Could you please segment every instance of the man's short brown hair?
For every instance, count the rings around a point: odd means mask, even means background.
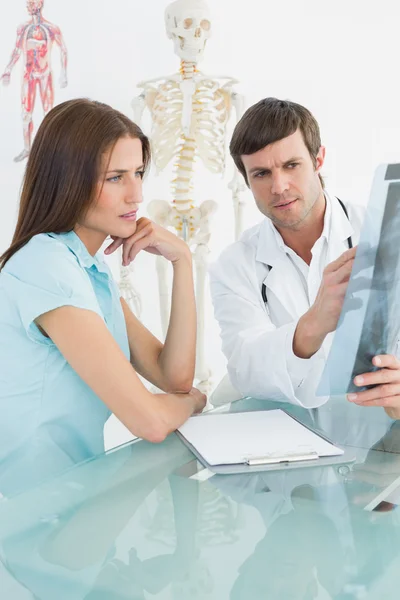
[[[321,146],[320,130],[317,122],[309,110],[299,104],[286,100],[270,97],[261,100],[246,111],[235,127],[230,144],[230,153],[238,169],[243,176],[247,184],[249,184],[245,168],[241,156],[252,154],[275,142],[291,135],[300,129],[303,139],[315,166],[317,156]],[[324,186],[323,178],[319,175],[322,186]]]

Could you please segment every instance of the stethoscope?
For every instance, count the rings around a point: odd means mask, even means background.
[[[262,297],[264,303],[267,304],[267,301],[266,286],[264,282],[262,285],[261,291]],[[348,214],[348,212],[343,202],[338,198],[337,199],[350,223],[350,220]],[[349,249],[353,248],[353,244],[351,236],[347,239],[348,247]],[[271,265],[266,265],[268,269],[268,271],[271,271],[272,267]]]

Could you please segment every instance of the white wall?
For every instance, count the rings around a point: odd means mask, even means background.
[[[323,141],[327,148],[327,158],[324,173],[329,189],[347,201],[366,203],[375,166],[382,161],[400,161],[400,127],[398,71],[399,52],[398,31],[399,5],[392,0],[339,0],[335,2],[316,0],[289,0],[285,2],[209,0],[213,15],[213,34],[200,69],[209,74],[228,74],[240,79],[238,90],[245,94],[248,105],[270,95],[294,100],[310,108],[320,123]],[[106,0],[45,0],[44,16],[62,29],[69,51],[69,86],[62,90],[58,87],[59,53],[55,48],[53,55],[56,89],[56,103],[78,96],[86,96],[106,102],[132,116],[130,101],[137,92],[136,84],[141,80],[176,72],[179,62],[164,32],[163,12],[168,1]],[[16,65],[9,88],[0,87],[0,251],[5,249],[12,236],[24,164],[17,164],[11,159],[23,149],[19,101],[21,65]],[[226,184],[231,174],[232,163],[228,161],[229,171],[223,180],[210,174],[198,182],[197,201],[214,198],[221,206],[214,220],[211,259],[215,258],[223,247],[232,241],[233,224],[230,197]],[[154,256],[138,256],[135,276],[143,296],[145,324],[159,334],[156,279],[147,274],[153,272]],[[24,0],[7,3],[7,13],[3,13],[0,43],[0,71],[7,65],[14,44],[17,25],[27,19]],[[208,308],[208,351],[217,381],[224,371],[225,362],[219,349],[218,329]],[[169,172],[157,179],[152,173],[146,183],[145,198],[169,198]],[[257,222],[259,216],[247,191],[246,227]],[[38,100],[34,126],[41,121],[41,108]],[[148,118],[142,125],[148,134]]]

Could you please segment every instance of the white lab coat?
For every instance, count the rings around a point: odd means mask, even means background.
[[[332,340],[333,334],[329,334],[320,350],[309,359],[302,359],[294,355],[292,347],[294,333],[299,319],[313,304],[319,288],[325,266],[337,258],[349,247],[347,241],[350,236],[354,246],[358,244],[361,227],[365,212],[363,207],[347,205],[348,219],[336,198],[332,198],[325,192],[327,203],[323,233],[312,248],[313,256],[309,269],[305,268],[307,280],[306,285],[288,252],[294,253],[285,246],[282,239],[268,218],[244,233],[239,241],[225,249],[218,260],[210,269],[210,286],[215,314],[221,328],[222,348],[228,362],[228,372],[232,385],[244,396],[284,400],[309,408],[321,406],[328,397],[316,397],[315,391],[320,379]],[[263,301],[261,292],[263,282],[266,286],[267,304]],[[300,257],[295,257],[297,264]]]

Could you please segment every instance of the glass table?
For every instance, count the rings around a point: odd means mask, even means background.
[[[217,410],[244,411],[283,407],[306,424],[322,431],[338,445],[352,448],[356,457],[354,464],[242,475],[209,475],[174,433],[159,446],[136,440],[77,466],[40,485],[0,502],[0,597],[6,600],[120,600],[124,599],[317,600],[397,600],[400,596],[400,492],[400,423],[390,420],[381,408],[359,408],[342,398],[331,398],[323,408],[311,410],[259,400],[245,399]]]

